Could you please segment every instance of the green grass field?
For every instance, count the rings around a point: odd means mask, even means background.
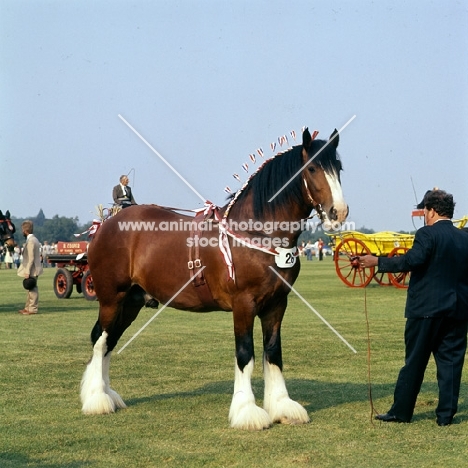
[[[437,467],[465,467],[468,462],[468,376],[463,377],[459,411],[452,426],[441,428],[435,424],[437,389],[434,364],[431,360],[412,424],[381,424],[372,422],[368,383],[367,332],[364,300],[366,295],[369,321],[371,353],[370,376],[374,405],[378,412],[386,412],[390,406],[397,374],[403,363],[403,313],[406,291],[372,284],[365,290],[348,288],[337,278],[331,258],[324,261],[305,262],[295,288],[359,353],[354,353],[332,333],[292,292],[282,330],[284,373],[290,396],[305,406],[311,418],[311,424],[299,426],[274,425],[271,429],[259,432],[245,432],[229,428],[228,413],[232,394],[234,371],[234,344],[231,313],[196,314],[166,309],[119,355],[114,351],[111,369],[111,384],[127,403],[128,408],[107,416],[85,416],[80,411],[79,384],[91,351],[89,335],[97,317],[98,303],[87,301],[75,292],[69,300],[57,300],[52,289],[53,269],[48,269],[40,279],[40,315],[23,317],[16,312],[24,306],[25,292],[15,271],[0,270],[0,327],[1,331],[0,374],[0,467],[68,468],[133,467]],[[256,364],[253,383],[258,405],[262,405],[263,393],[260,322],[256,322]],[[157,311],[144,308],[136,321],[124,335],[117,349],[124,345]]]

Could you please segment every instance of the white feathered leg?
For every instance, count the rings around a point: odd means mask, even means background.
[[[265,382],[264,409],[267,411],[273,422],[279,422],[285,424],[301,424],[311,422],[306,410],[298,403],[290,399],[288,393],[282,373],[278,366],[268,363],[264,356],[264,376]]]
[[[109,393],[109,374],[110,356],[104,357],[107,350],[106,340],[108,335],[104,331],[99,339],[98,339],[93,348],[93,356],[84,373],[81,384],[81,391],[82,411],[86,414],[105,414],[114,412],[117,405],[120,407],[120,402],[125,406],[123,402],[116,392]]]
[[[110,386],[110,376],[109,378],[110,361],[112,352],[110,352],[104,356],[103,361],[103,377],[105,385],[105,389],[104,390],[107,395],[109,395],[113,402],[114,402],[115,408],[123,409],[127,407],[126,405],[118,393],[113,390]]]
[[[231,427],[239,429],[250,430],[260,430],[268,428],[273,424],[267,412],[255,404],[255,398],[251,386],[251,378],[254,367],[254,361],[252,358],[242,372],[238,367],[236,359],[235,368],[235,376],[234,391],[229,414],[229,419]]]

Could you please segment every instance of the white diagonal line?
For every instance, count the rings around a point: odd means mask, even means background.
[[[329,139],[325,145],[310,159],[278,190],[268,201],[269,203],[280,194],[291,182],[294,178],[298,175],[326,148],[334,139],[337,136],[356,118],[355,114],[333,137]]]
[[[299,294],[297,290],[284,279],[272,266],[269,266],[270,269],[289,287],[315,314],[342,340],[353,352],[357,354],[357,351],[341,336],[322,316]]]
[[[204,202],[208,199],[204,197],[180,174],[153,146],[127,121],[127,120],[118,113],[118,117],[138,136],[157,156],[177,175],[196,195]]]
[[[207,267],[203,266],[200,270],[181,287],[158,312],[145,323],[120,350],[119,350],[117,354],[120,354],[139,334],[172,302],[193,280],[197,276]]]

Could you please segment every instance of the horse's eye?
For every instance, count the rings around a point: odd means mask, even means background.
[[[314,173],[316,170],[313,166],[309,166],[308,169],[308,170],[310,173]]]

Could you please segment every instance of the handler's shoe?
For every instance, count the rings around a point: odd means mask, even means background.
[[[389,413],[384,413],[386,414],[379,414],[375,416],[375,419],[378,420],[385,422],[395,422],[399,423],[406,422]]]
[[[19,314],[26,315],[33,315],[38,313],[36,312],[31,312],[25,309],[21,309],[23,310],[19,310]]]
[[[448,426],[452,424],[452,419],[445,420],[441,420],[437,419],[437,425],[440,426]]]

